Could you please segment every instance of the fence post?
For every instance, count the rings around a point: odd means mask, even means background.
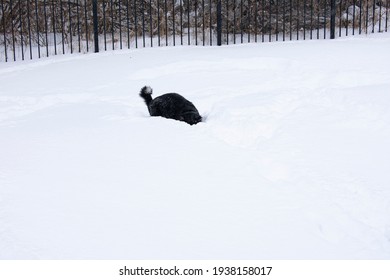
[[[331,11],[330,28],[330,39],[335,39],[336,19],[336,0],[331,0]]]
[[[98,38],[99,34],[98,29],[98,15],[97,4],[97,0],[93,0],[93,20],[94,38],[94,49],[95,53],[99,52],[99,43]]]
[[[218,0],[217,5],[217,45],[220,46],[222,45],[222,9],[221,0]]]

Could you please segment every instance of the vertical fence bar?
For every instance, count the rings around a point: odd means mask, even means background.
[[[293,24],[292,16],[292,10],[293,4],[292,0],[290,0],[290,14],[289,12],[290,20],[290,26],[289,31],[290,35],[289,38],[290,36],[290,41],[291,41],[293,36],[292,31],[292,22]]]
[[[300,10],[299,1],[297,0],[296,4],[297,2],[297,32],[296,30],[297,34],[297,38],[295,39],[299,40],[300,23],[299,18],[300,20],[300,12],[299,12]]]
[[[202,34],[203,46],[205,46],[205,0],[202,0],[202,14],[203,12],[202,21],[203,21],[202,28]]]
[[[195,31],[195,45],[198,45],[198,31],[197,26],[198,22],[197,7],[197,0],[194,0],[195,4],[194,2],[194,15]]]
[[[47,25],[47,21],[46,4],[46,0],[44,0],[43,3],[43,15],[45,23],[45,33],[46,49],[46,57],[50,56],[49,55],[49,42],[48,40],[49,38],[47,30],[48,29]]]
[[[286,27],[286,0],[283,0],[283,28],[282,26],[283,30],[282,32],[283,34],[283,41],[285,41],[285,37],[286,33],[285,34],[286,29],[285,31]]]
[[[158,46],[161,46],[161,42],[160,35],[161,37],[160,30],[160,0],[157,0],[157,22],[158,30],[157,28],[158,42]]]
[[[63,4],[61,0],[60,2],[60,12],[61,28],[61,35],[62,43],[61,41],[62,45],[62,53],[65,54],[65,42],[64,25],[63,8]]]
[[[221,0],[218,0],[217,7],[217,45],[220,46],[222,45],[222,7]]]
[[[375,0],[373,4],[372,20],[372,33],[376,32],[375,31],[375,11],[376,5]]]
[[[161,46],[161,35],[160,24],[161,26],[160,19],[160,0],[157,0],[157,7],[156,5],[157,13],[157,36],[158,44],[156,45]]]
[[[22,60],[24,60],[24,44],[23,40],[24,40],[23,36],[23,32],[22,15],[22,9],[21,0],[19,0],[19,19],[20,31],[20,35],[21,41],[20,39],[21,45],[21,50]]]
[[[168,9],[168,5],[167,0],[164,0],[164,4],[165,18],[165,46],[169,46],[169,33],[168,16],[169,14]]]
[[[78,42],[79,54],[81,51],[81,43],[80,26],[80,13],[79,15],[80,9],[79,4],[79,0],[77,0],[77,4],[76,2],[77,8],[76,10],[77,14],[77,28],[78,38]]]
[[[38,52],[38,58],[41,58],[40,45],[40,34],[39,23],[38,6],[38,2],[39,1],[35,0],[35,5],[36,27],[37,36]]]
[[[52,17],[53,27],[52,25],[53,31],[54,47],[55,55],[57,55],[57,45],[56,30],[56,26],[55,22],[56,18],[55,11],[56,10],[54,4],[54,0],[52,0]]]
[[[111,0],[110,3],[111,4],[110,7],[111,24],[111,34],[112,46],[112,50],[116,49],[115,48],[115,42],[114,27],[115,29],[114,22],[114,5],[113,0]],[[94,1],[96,0],[92,0]]]
[[[273,41],[272,40],[272,1],[274,0],[269,0],[269,42]]]
[[[13,4],[12,0],[10,0],[10,6],[11,20],[10,18],[11,24],[11,30],[12,42],[13,58],[15,62],[16,60],[16,53],[15,38],[14,25],[13,8]]]
[[[248,15],[248,43],[250,43],[251,29],[251,2],[252,1],[248,0],[247,17]]]
[[[173,46],[176,46],[176,29],[175,31],[176,27],[175,22],[176,21],[175,14],[175,8],[176,2],[177,1],[173,0],[172,5],[172,9],[174,10],[172,10],[173,26]]]
[[[368,1],[366,1],[366,17],[365,24],[366,34],[368,34],[368,30],[369,14],[369,10]]]
[[[10,15],[11,33],[12,40],[12,44],[13,60],[16,61],[16,44],[14,23],[14,7],[13,9],[14,4],[12,0],[9,1]],[[3,18],[5,18],[4,12],[3,14]],[[4,31],[6,27],[4,24]]]
[[[118,6],[119,10],[119,37],[120,49],[124,48],[123,47],[122,40],[122,7],[121,3],[122,4],[121,0],[119,0],[118,2],[119,8]]]
[[[339,37],[341,37],[342,21],[343,16],[342,14],[343,10],[342,6],[341,6],[343,2],[341,1],[340,0],[339,7],[339,21],[340,19],[339,26]]]
[[[262,42],[266,41],[265,40],[265,27],[264,29],[265,25],[265,0],[262,0]],[[293,0],[289,0],[291,1]]]
[[[31,61],[33,57],[32,48],[32,44],[31,29],[31,25],[30,14],[31,16],[30,9],[30,1],[27,1],[27,17],[28,29],[29,45],[30,57]]]
[[[14,58],[14,61],[16,61],[16,55],[15,42],[15,38],[14,21],[14,15],[13,10],[14,10],[12,6],[13,6],[13,4],[12,0],[9,1],[11,16],[11,28],[12,44],[12,50]]]
[[[314,39],[313,38],[313,17],[314,11],[313,0],[311,0],[310,6],[311,6],[310,22],[310,40]]]
[[[209,27],[210,31],[209,29],[210,35],[210,46],[212,46],[212,4],[211,0],[209,0]]]
[[[103,31],[104,47],[105,51],[107,51],[107,42],[106,25],[106,4],[105,0],[103,0],[102,4],[103,6]]]
[[[43,4],[44,12],[45,31],[46,50],[46,55],[48,58],[49,54],[49,50],[48,33],[48,24],[47,17],[46,4],[46,0],[44,0]]]
[[[386,33],[388,31],[387,27],[388,29],[388,17],[389,5],[389,1],[386,1],[386,12],[385,23],[386,21],[385,28]]]
[[[241,45],[243,42],[244,35],[243,30],[243,0],[241,0],[240,3],[240,25]]]
[[[97,53],[99,52],[99,40],[98,23],[98,13],[97,4],[97,0],[93,0],[93,19],[94,37],[94,52]]]
[[[320,18],[320,2],[321,1],[317,0],[317,39],[319,39],[319,34]]]
[[[381,25],[382,21],[381,23],[382,15],[382,4],[380,4],[379,9],[379,31],[377,32],[381,32]]]
[[[272,24],[272,20],[273,10],[272,12],[273,5],[273,1],[275,0],[269,0],[269,31],[268,35],[269,39],[269,42],[272,42],[272,28],[273,30]]]
[[[170,45],[169,44],[168,39],[169,28],[168,25],[168,13],[167,0],[164,0],[164,4],[165,20],[165,36],[166,46]]]
[[[234,0],[234,5],[233,9],[234,7],[233,11],[234,15],[233,16],[233,43],[236,44],[236,22],[237,24],[236,19],[236,13],[237,3],[236,1],[238,0]]]
[[[190,0],[187,0],[187,19],[188,29],[187,27],[188,33],[188,45],[190,45]]]
[[[363,33],[362,32],[362,13],[363,7],[362,0],[360,0],[360,6],[359,4],[360,9],[359,14],[359,34]]]
[[[135,40],[135,47],[138,48],[138,26],[137,9],[137,5],[136,0],[134,0],[133,5],[134,3],[134,8],[133,6],[134,12],[134,24]]]
[[[356,13],[356,0],[353,0],[353,11],[352,26],[352,35],[355,35],[355,21],[356,17],[355,19]]]
[[[257,44],[258,28],[258,0],[255,0],[255,20],[254,18],[255,22],[255,41]]]
[[[229,30],[230,16],[229,17],[230,4],[229,6],[230,1],[228,0],[226,0],[226,44],[230,45],[229,44],[229,39],[230,41],[229,34],[230,28]]]
[[[307,5],[306,0],[304,0],[303,6],[304,4],[303,11],[304,15],[303,16],[303,39],[306,40],[306,3]]]
[[[60,12],[61,28],[62,44],[63,55],[64,53],[65,55],[65,40],[64,27],[64,23],[63,8],[63,4],[61,0],[60,3]]]
[[[142,33],[143,43],[143,47],[147,46],[146,45],[145,30],[145,4],[144,0],[142,0],[141,6],[142,16]]]
[[[276,8],[276,29],[275,31],[276,35],[275,33],[276,41],[280,40],[279,39],[279,23],[278,25],[279,17],[279,0],[275,0]]]
[[[183,4],[182,0],[180,0],[180,37],[181,45],[183,45]]]
[[[5,62],[8,62],[7,49],[7,43],[6,30],[6,26],[4,12],[4,5],[3,1],[5,0],[1,0],[1,7],[3,18],[2,16],[3,22],[3,32],[4,44],[5,58]]]
[[[349,8],[347,5],[346,9],[347,7],[346,14],[346,24],[345,26],[346,36],[348,36],[349,20]]]
[[[336,21],[336,0],[331,0],[331,11],[330,28],[330,39],[335,39],[335,35]]]
[[[129,9],[130,11],[129,2],[131,1],[127,0],[126,1],[126,17],[127,33],[127,45],[129,50],[130,48],[130,20]]]
[[[152,20],[153,22],[152,13],[152,0],[150,0],[149,2],[149,6],[150,22],[150,39],[151,47],[153,47],[153,25]]]
[[[72,29],[72,17],[71,8],[71,4],[70,0],[68,0],[68,5],[69,21],[69,33],[70,43],[71,55],[73,52],[73,43],[72,36],[73,38]]]
[[[324,28],[323,26],[324,30],[324,39],[326,39],[326,33],[327,27],[326,29],[327,23],[326,19],[327,19],[326,13],[327,7],[327,3],[328,2],[324,1]]]

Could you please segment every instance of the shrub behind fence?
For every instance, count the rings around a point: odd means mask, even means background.
[[[366,33],[388,31],[389,0],[232,0],[61,0],[0,0],[0,61],[23,60],[68,53],[83,53],[128,48],[185,45],[215,45],[288,40],[323,39]]]

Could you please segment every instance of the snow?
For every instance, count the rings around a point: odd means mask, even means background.
[[[334,40],[282,42],[215,47],[165,47],[54,57],[28,62],[0,64],[0,259],[390,259],[390,100],[389,33],[365,36]],[[154,97],[167,92],[178,92],[195,104],[206,121],[193,127],[181,122],[150,116],[138,92],[145,85],[151,85]]]

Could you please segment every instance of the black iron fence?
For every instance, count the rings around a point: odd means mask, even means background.
[[[390,0],[217,0],[28,0],[0,0],[0,61],[12,61],[46,57],[59,54],[96,52],[117,49],[162,46],[189,45],[213,45],[234,44],[248,42],[263,42],[293,40],[325,39],[372,32],[387,32]]]

